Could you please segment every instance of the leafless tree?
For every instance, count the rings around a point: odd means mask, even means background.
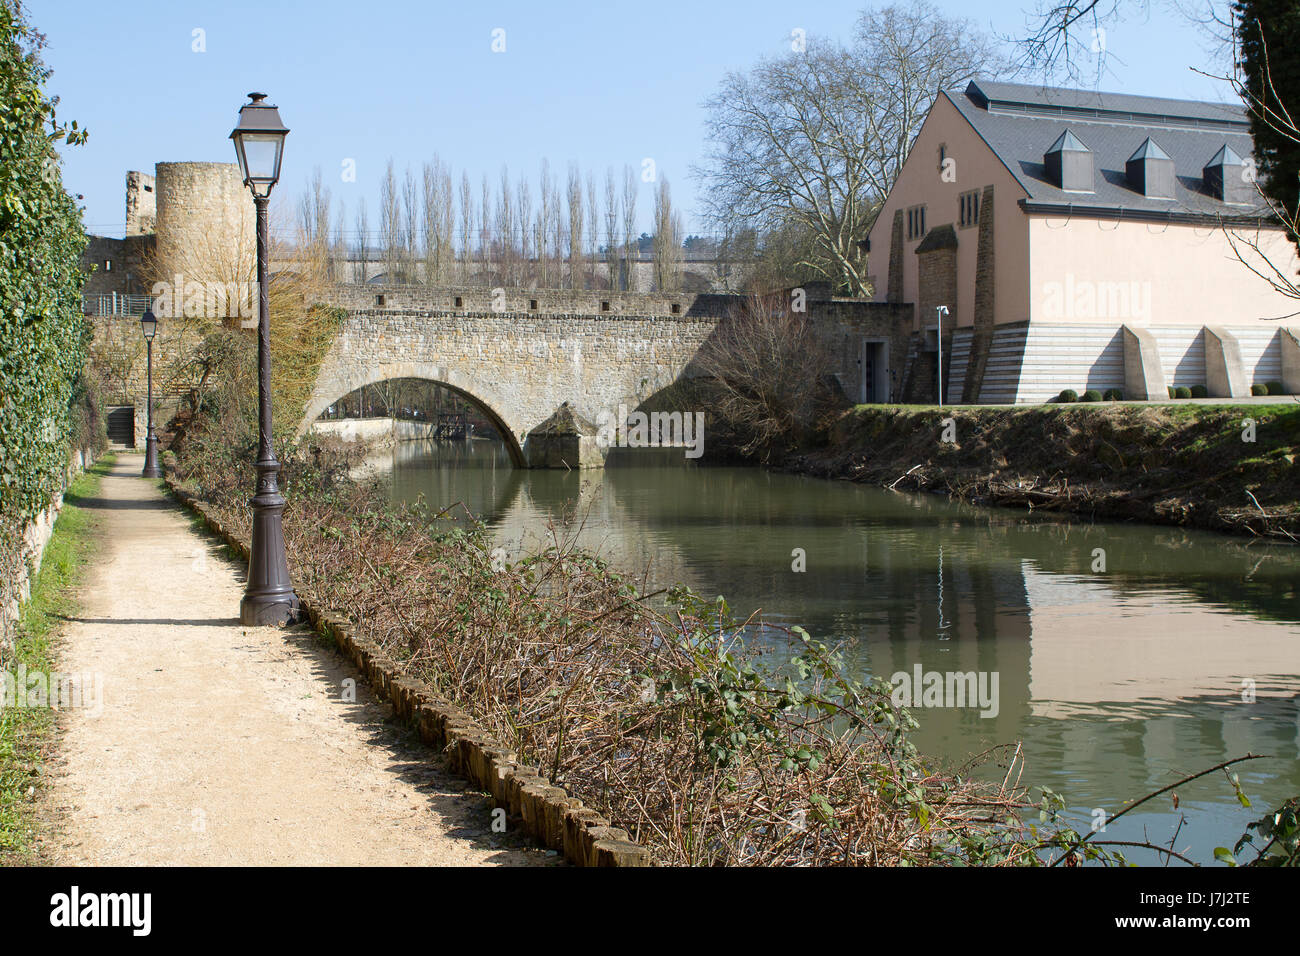
[[[789,295],[775,293],[747,298],[723,320],[701,348],[694,363],[705,385],[712,418],[729,433],[739,452],[765,462],[775,461],[822,425],[827,415],[843,402],[830,382],[831,350],[806,313],[793,313]]]
[[[588,256],[586,284],[591,288],[595,288],[597,283],[597,257],[599,250],[599,225],[600,221],[595,180],[593,175],[589,170],[586,177],[587,231]]]
[[[662,292],[674,292],[680,290],[682,226],[680,213],[673,208],[670,188],[667,178],[661,176],[656,186],[654,204],[654,231],[653,242],[654,278],[656,289]]]
[[[636,210],[639,185],[636,172],[629,163],[624,169],[621,211],[623,230],[623,261],[624,267],[623,288],[630,291],[635,291],[635,265],[639,255],[636,228]]]
[[[473,195],[468,173],[463,171],[460,186],[460,243],[461,281],[468,283],[470,277],[472,250],[472,235],[474,219],[473,202]]]
[[[764,60],[747,73],[728,73],[717,93],[706,102],[709,151],[705,165],[696,171],[703,184],[706,213],[719,231],[748,227],[763,235],[793,223],[803,227],[809,241],[800,263],[854,296],[869,293],[861,242],[894,181],[939,90],[955,88],[981,72],[997,72],[1000,57],[996,44],[970,21],[945,17],[925,0],[915,4],[864,11],[850,45],[809,36],[806,49]]]
[[[497,220],[495,229],[499,250],[501,281],[506,285],[517,285],[519,280],[515,242],[516,222],[516,210],[507,166],[503,164],[500,176],[500,193],[497,205]]]
[[[369,232],[367,211],[364,197],[359,200],[356,224],[356,236],[353,254],[354,260],[358,263],[359,271],[355,281],[363,283],[368,279],[366,273],[369,256],[368,243]]]
[[[605,182],[605,252],[607,279],[607,287],[611,290],[618,289],[618,256],[616,251],[619,217],[616,182],[614,168],[611,166],[607,168]]]
[[[1155,5],[1149,0],[1037,0],[1034,8],[1026,13],[1025,28],[1019,36],[1002,37],[1013,45],[1015,54],[1011,67],[1015,73],[1034,74],[1073,83],[1098,83],[1107,71],[1112,48],[1111,34],[1127,21],[1141,22],[1147,33],[1154,6],[1162,8],[1168,16],[1182,19],[1198,27],[1205,42],[1206,59],[1226,65],[1233,46],[1232,4],[1227,0],[1159,0]]]
[[[420,230],[421,208],[419,201],[416,180],[412,170],[408,164],[405,170],[402,183],[401,202],[401,282],[416,282],[417,265],[420,255]]]
[[[567,195],[568,227],[567,237],[568,245],[568,276],[570,288],[581,288],[584,283],[585,260],[583,240],[584,218],[582,178],[581,173],[576,163],[570,162],[568,170]]]
[[[550,287],[555,279],[552,266],[559,260],[558,249],[554,244],[555,223],[559,217],[558,196],[548,159],[543,158],[541,162],[538,214],[535,229],[535,240],[538,257],[538,282],[543,287]]]
[[[423,169],[424,236],[423,243],[425,281],[431,284],[443,284],[448,280],[452,255],[452,235],[454,228],[455,215],[450,172],[436,154],[432,161],[424,164]]]
[[[1263,208],[1267,208],[1267,225],[1257,216],[1246,219],[1223,219],[1222,229],[1236,258],[1243,265],[1266,282],[1278,293],[1292,300],[1300,300],[1300,282],[1295,270],[1295,250],[1300,248],[1300,202],[1293,208],[1266,192],[1255,178],[1255,188]],[[1260,25],[1247,22],[1242,26],[1252,31],[1251,40],[1257,35],[1262,63],[1262,77],[1254,89],[1239,67],[1230,74],[1216,77],[1230,84],[1255,119],[1284,140],[1300,144],[1300,104],[1288,103],[1273,80],[1273,66],[1277,59],[1276,53],[1268,48]],[[1232,63],[1237,64],[1242,60],[1234,39]],[[1288,50],[1282,59],[1290,69]],[[1277,241],[1280,235],[1285,235],[1286,243]],[[1293,312],[1280,318],[1290,318],[1298,313]]]
[[[481,178],[481,197],[479,209],[479,268],[491,283],[494,269],[492,250],[492,233],[491,218],[492,202],[489,181],[485,172]]]
[[[530,240],[530,233],[533,227],[533,205],[531,183],[521,174],[518,183],[517,196],[521,267],[520,284],[525,285],[536,282],[536,269],[533,260],[537,251]]]
[[[380,198],[380,228],[383,258],[385,273],[384,281],[390,283],[398,282],[404,258],[404,247],[402,225],[401,197],[393,161],[389,159],[385,174],[381,181]]]

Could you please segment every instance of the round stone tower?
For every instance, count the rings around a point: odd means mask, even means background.
[[[198,162],[159,162],[155,168],[156,217],[156,263],[152,280],[176,284],[178,275],[186,286],[194,282],[209,284],[249,283],[255,279],[255,212],[251,194],[241,181],[237,165],[230,163]]]

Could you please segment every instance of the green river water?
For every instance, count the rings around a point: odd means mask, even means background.
[[[1223,776],[1215,774],[1182,788],[1177,811],[1164,796],[1106,827],[1107,838],[1165,843],[1201,862],[1212,862],[1215,846],[1232,846],[1247,824],[1300,790],[1300,550],[1158,526],[1075,522],[749,468],[698,467],[665,450],[617,451],[605,471],[565,472],[514,470],[500,443],[404,443],[392,451],[392,495],[442,505],[459,501],[487,521],[508,552],[537,547],[551,522],[581,523],[580,540],[625,571],[647,570],[651,587],[681,582],[708,596],[724,594],[738,615],[760,609],[767,622],[802,626],[819,639],[846,642],[853,667],[888,679],[897,674],[968,672],[997,677],[996,713],[988,706],[913,707],[920,726],[913,738],[921,751],[956,765],[996,745],[1024,741],[1024,783],[1049,787],[1065,796],[1074,823],[1085,831],[1100,810],[1111,816],[1132,800],[1187,774],[1249,751],[1273,756],[1240,766],[1240,780],[1254,807],[1242,808]],[[793,570],[801,548],[806,570]]]

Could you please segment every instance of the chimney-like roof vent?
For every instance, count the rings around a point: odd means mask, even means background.
[[[1066,191],[1083,192],[1094,192],[1092,152],[1067,128],[1045,153],[1044,162],[1048,175],[1053,184]]]
[[[1245,175],[1246,165],[1242,158],[1229,146],[1224,144],[1203,169],[1203,180],[1207,191],[1215,198],[1226,203],[1248,205],[1256,202],[1257,192],[1253,182],[1247,180]]]
[[[1173,161],[1161,147],[1148,137],[1126,162],[1126,177],[1131,188],[1149,198],[1174,199],[1175,174]]]

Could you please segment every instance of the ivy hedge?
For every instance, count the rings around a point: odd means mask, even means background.
[[[43,38],[31,28],[15,0],[0,0],[0,560],[5,579],[10,581],[21,527],[64,489],[71,449],[86,418],[83,371],[88,339],[80,304],[84,277],[79,261],[86,242],[80,211],[63,186],[56,143],[84,143],[85,131],[56,121],[57,99],[44,92],[49,73],[39,56]]]

